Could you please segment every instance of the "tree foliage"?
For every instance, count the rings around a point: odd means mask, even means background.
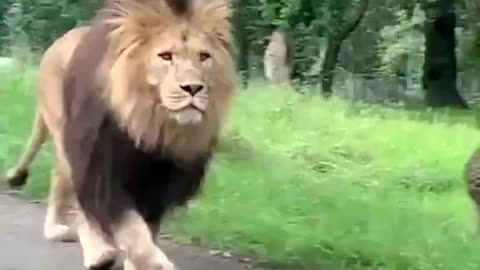
[[[231,0],[234,11],[234,29],[237,42],[238,68],[244,75],[245,83],[249,78],[262,75],[262,59],[268,36],[274,29],[280,28],[286,32],[289,40],[289,54],[291,58],[291,78],[298,83],[321,85],[329,93],[334,81],[334,75],[338,68],[360,75],[367,80],[383,76],[400,78],[421,77],[425,51],[425,33],[424,29],[425,9],[429,4],[445,0],[357,0],[349,1],[327,0]],[[34,52],[41,52],[56,38],[70,28],[87,23],[102,0],[0,0],[0,51],[10,54],[15,47],[26,48]],[[462,72],[477,69],[480,64],[480,29],[480,4],[479,0],[455,0],[455,11],[459,22],[456,29],[458,44],[456,51],[458,59],[458,70]],[[352,29],[348,27],[352,19],[359,18]],[[366,2],[369,2],[364,12],[360,12]],[[470,77],[474,77],[472,71]]]

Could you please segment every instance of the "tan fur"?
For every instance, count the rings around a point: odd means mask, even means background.
[[[102,11],[119,15],[107,22],[116,29],[110,35],[111,42],[106,59],[98,73],[98,81],[106,82],[107,90],[103,94],[119,122],[140,147],[147,149],[160,145],[167,146],[178,159],[188,159],[193,154],[205,151],[217,136],[233,93],[234,67],[229,51],[231,46],[230,26],[225,18],[230,14],[225,0],[213,0],[206,4],[200,4],[194,10],[189,21],[184,18],[176,17],[160,0],[139,4],[134,1],[121,1],[113,8]],[[90,27],[81,27],[70,31],[56,41],[45,53],[40,64],[37,115],[27,147],[17,164],[7,177],[11,180],[27,170],[48,134],[52,136],[56,153],[56,175],[52,180],[52,186],[49,196],[48,208],[44,229],[45,237],[52,240],[69,240],[73,237],[66,221],[67,213],[76,207],[70,176],[70,166],[64,154],[63,132],[65,104],[62,98],[63,81],[68,63],[73,51]],[[86,266],[98,264],[100,260],[110,260],[111,246],[95,232],[95,224],[84,224],[85,220],[80,218],[78,232],[84,250]],[[134,247],[128,235],[139,229],[139,243],[144,246],[151,237],[141,220],[135,219],[125,219],[126,225],[116,230],[115,237],[119,245],[126,245],[125,250]],[[157,50],[171,50],[180,59],[172,64],[176,69],[156,63]],[[205,83],[205,88],[195,96],[186,95],[178,88],[182,83],[189,84]],[[200,65],[196,59],[201,51],[208,52],[212,56]],[[161,251],[157,250],[153,257],[145,260],[161,260]],[[88,253],[103,240],[105,248]],[[188,50],[182,47],[182,36],[187,38]],[[143,255],[131,257],[132,262]],[[152,266],[144,269],[157,269]],[[197,107],[192,109],[186,105]],[[135,228],[128,224],[136,224]]]
[[[118,243],[120,249],[125,252],[125,258],[124,266],[135,269],[156,269],[154,265],[162,265],[164,270],[173,270],[174,266],[168,259],[161,249],[156,246],[153,235],[142,218],[138,213],[133,211],[126,213],[120,225],[113,228],[115,241]]]
[[[284,84],[288,83],[289,79],[289,67],[287,61],[287,55],[288,48],[285,35],[282,31],[276,30],[270,35],[270,40],[265,52],[264,59],[264,65],[265,75],[268,80],[274,83]]]
[[[137,269],[130,260],[125,260],[123,266],[123,270],[137,270]]]
[[[84,263],[84,266],[89,269],[98,265],[102,263],[107,263],[115,259],[118,254],[117,250],[111,243],[107,241],[107,237],[103,234],[83,216],[82,212],[78,212],[77,219],[76,218],[77,226],[77,232],[79,236],[80,243],[82,247]]]
[[[477,234],[480,234],[480,147],[473,151],[471,155],[467,161],[465,167],[464,175],[464,179],[466,183],[468,194],[470,198],[474,205],[476,213],[476,218]]]
[[[63,113],[62,94],[62,77],[74,48],[88,29],[88,27],[81,27],[70,31],[60,38],[45,52],[40,64],[38,79],[38,104],[32,129],[31,134],[23,154],[11,171],[6,175],[11,185],[23,185],[25,181],[15,182],[29,166],[33,161],[41,147],[46,140],[48,135],[52,135],[54,141],[56,153],[56,171],[52,179],[49,195],[47,212],[44,229],[44,236],[50,240],[73,240],[74,237],[65,224],[67,215],[73,200],[72,195],[71,184],[68,180],[68,170],[62,155],[62,127],[65,120]]]

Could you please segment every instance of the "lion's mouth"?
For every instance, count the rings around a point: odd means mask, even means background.
[[[205,116],[205,112],[192,104],[181,109],[173,111],[170,114],[171,118],[174,118],[178,124],[183,125],[191,125],[200,123],[204,118]]]
[[[180,108],[174,108],[176,109],[169,108],[169,104],[165,104],[160,98],[156,98],[152,101],[157,105],[161,105],[160,106],[164,107],[173,113],[180,112],[183,110],[190,109],[196,110],[201,113],[204,114],[206,109],[198,107],[193,101],[185,105]]]
[[[195,110],[203,114],[206,112],[201,108],[200,108],[193,103],[190,103],[190,104],[180,110],[191,109]]]
[[[162,105],[169,113],[169,117],[177,122],[177,124],[184,126],[197,124],[203,121],[206,117],[206,113],[207,103],[205,99],[198,99],[192,98],[188,100],[184,99],[178,99],[172,98],[164,100],[160,98],[155,101]]]

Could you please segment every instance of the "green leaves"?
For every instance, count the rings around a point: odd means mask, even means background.
[[[396,23],[394,24],[385,26],[380,32],[380,37],[378,47],[378,53],[382,63],[381,70],[387,73],[394,74],[398,72],[406,66],[404,65],[409,65],[413,70],[409,70],[409,72],[420,74],[422,71],[424,47],[424,35],[421,27],[425,18],[425,14],[418,4],[416,5],[410,17],[407,10],[398,10],[394,12]]]
[[[0,49],[6,49],[18,43],[26,43],[34,51],[41,52],[57,38],[65,32],[79,24],[83,24],[91,18],[94,13],[94,9],[101,0],[88,0],[84,1],[70,0],[61,0],[57,1],[51,0],[12,0],[8,1],[2,0],[0,4],[0,36],[1,38]]]

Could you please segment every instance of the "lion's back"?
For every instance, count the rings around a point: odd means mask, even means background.
[[[60,68],[65,69],[67,64],[71,57],[75,48],[89,29],[89,26],[84,26],[71,29],[62,36],[57,39],[44,53],[40,65],[40,69],[50,68],[53,66]]]
[[[63,78],[66,69],[74,50],[89,29],[88,25],[71,29],[53,43],[44,53],[41,60],[39,74],[40,91],[53,91],[53,87],[49,87],[53,79],[57,79]]]
[[[44,111],[43,115],[47,124],[51,130],[55,130],[57,125],[63,121],[64,109],[62,95],[62,91],[64,90],[63,83],[66,69],[74,50],[81,40],[82,38],[89,29],[89,27],[78,27],[67,32],[53,43],[43,54],[39,68],[38,79],[38,89],[37,87],[40,108]]]

